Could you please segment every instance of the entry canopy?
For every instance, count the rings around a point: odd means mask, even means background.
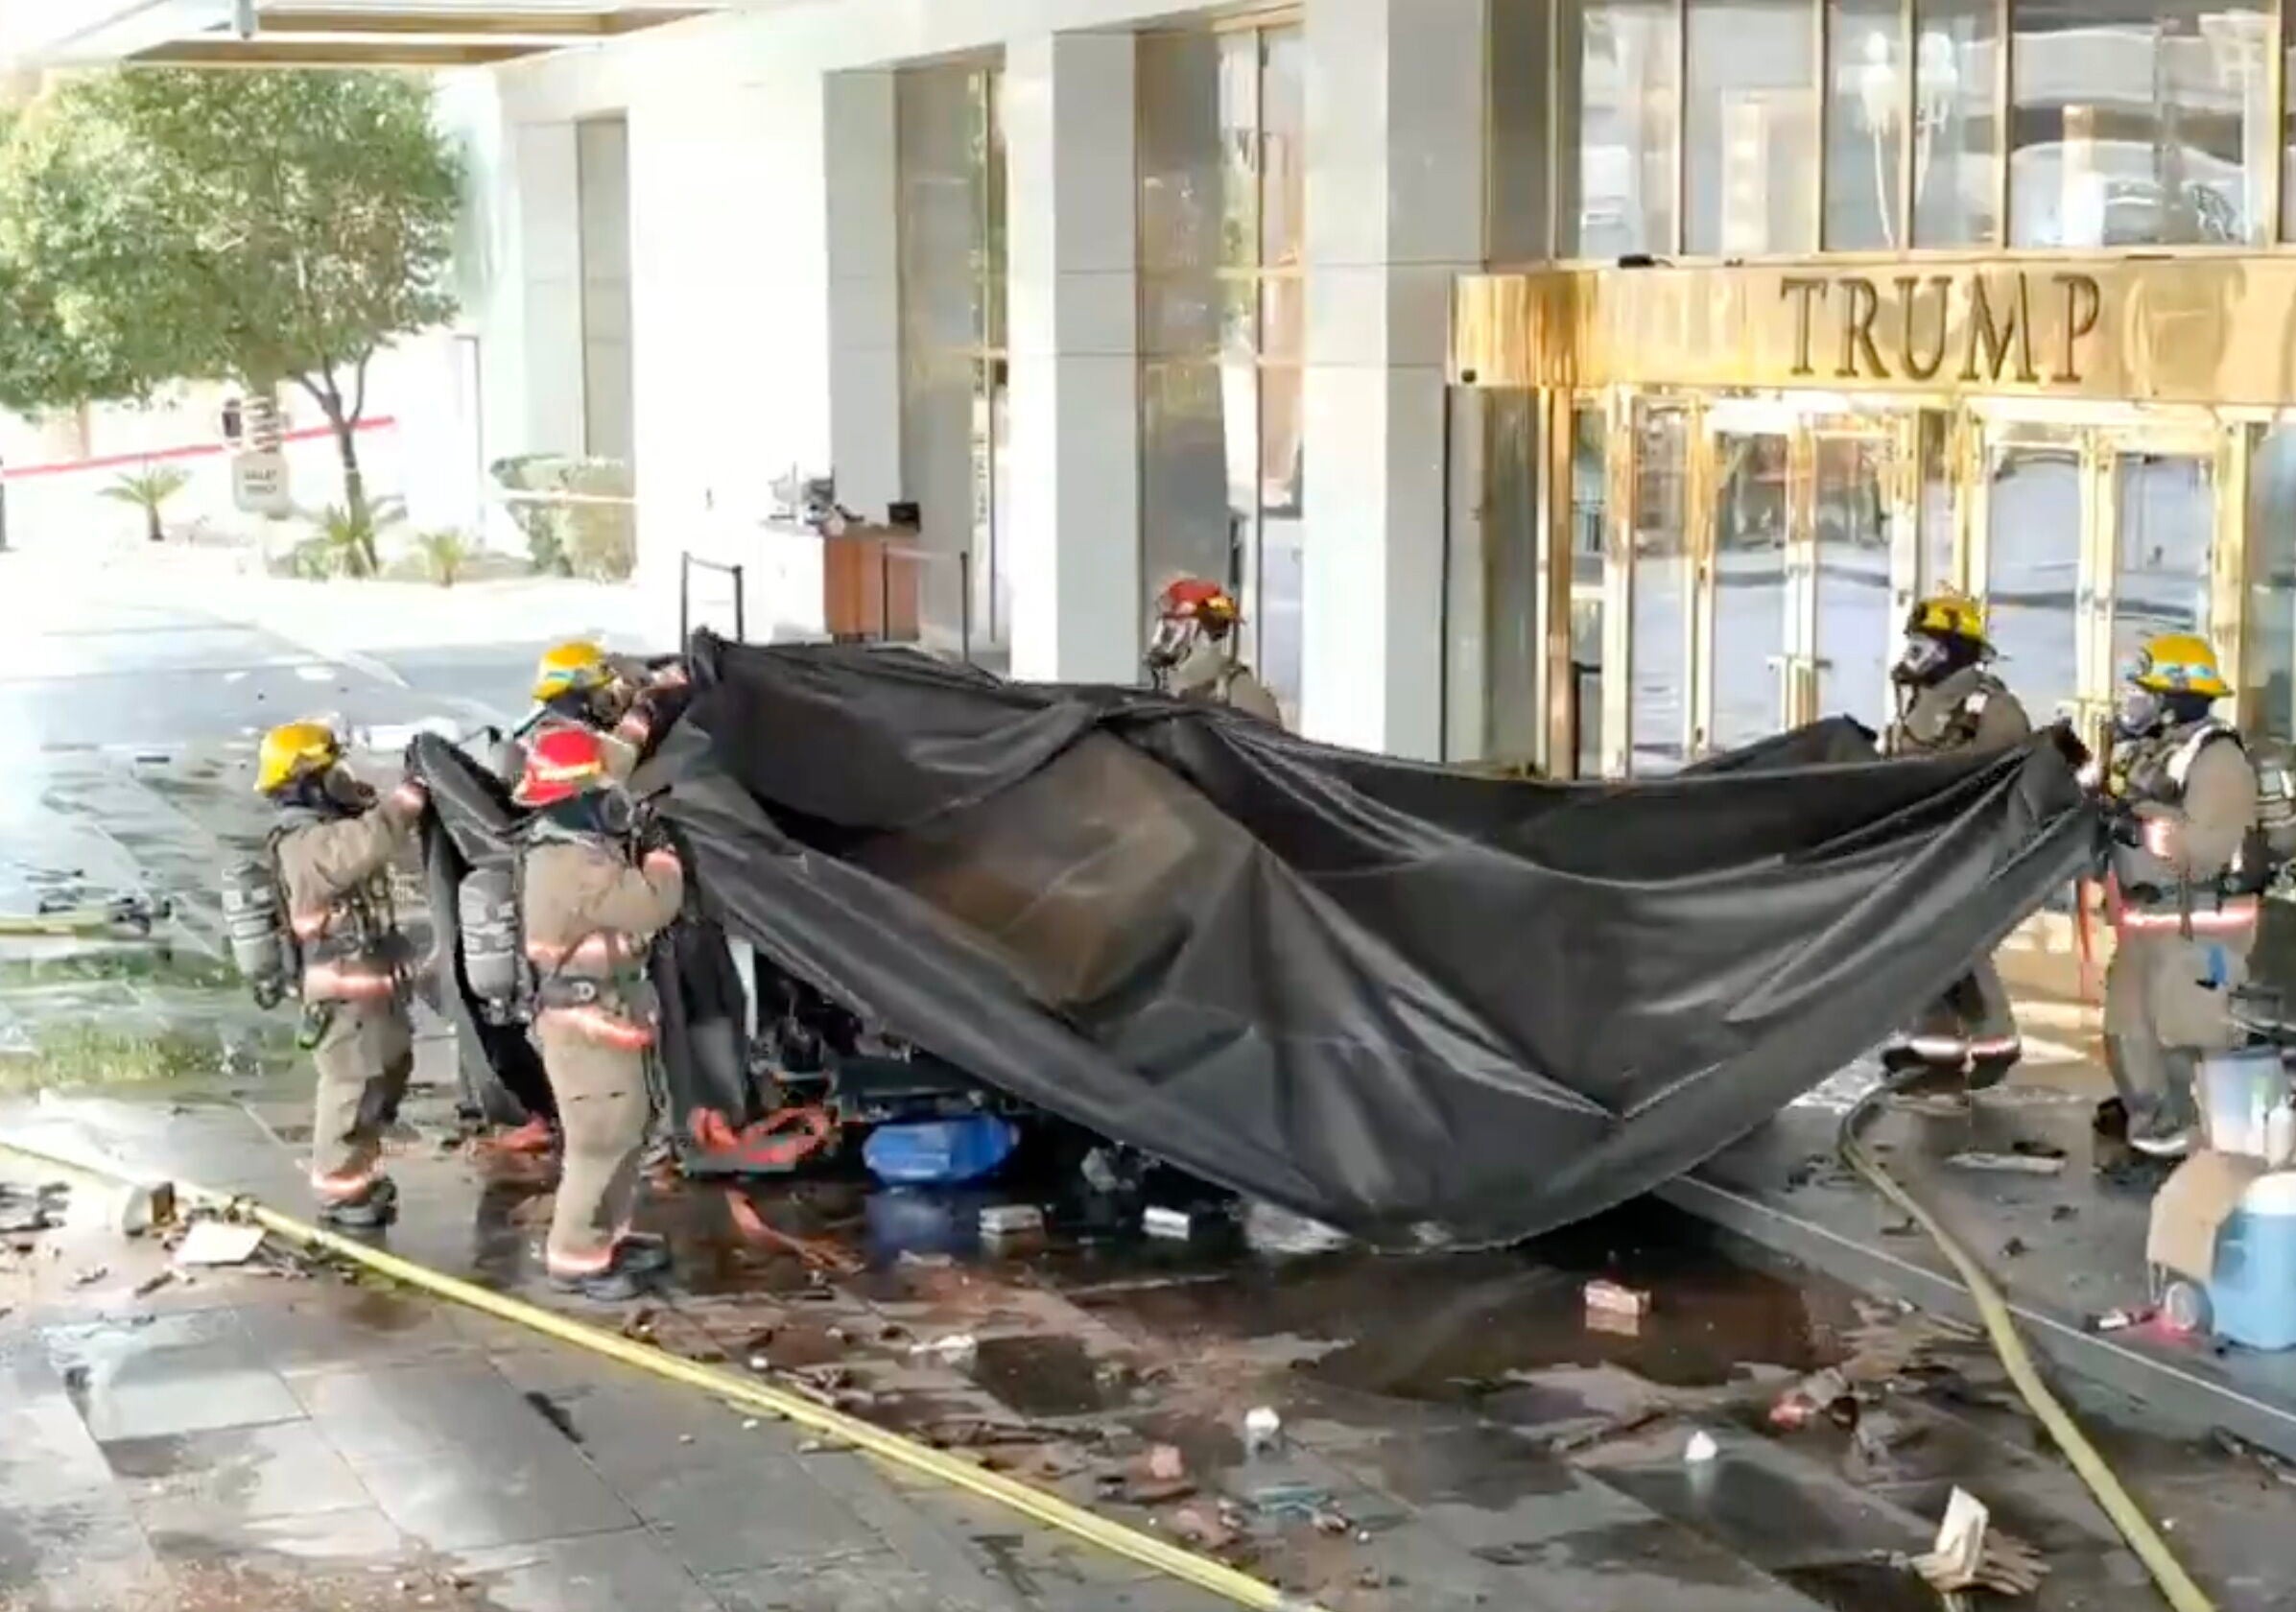
[[[598,43],[654,26],[726,9],[715,0],[0,0],[0,65],[15,68],[107,63],[233,66],[386,66],[441,68],[488,64],[574,46]]]
[[[1564,784],[1488,777],[1318,746],[1236,713],[1125,689],[1014,685],[910,652],[850,646],[736,647],[698,637],[691,706],[636,778],[687,848],[701,914],[877,1026],[1029,1102],[1221,1183],[1387,1245],[1507,1242],[1597,1212],[1690,1170],[1874,1045],[2090,862],[2098,831],[2062,729],[1992,756],[1880,762],[1855,723],[1825,723],[1668,781]],[[462,761],[441,744],[417,765]]]

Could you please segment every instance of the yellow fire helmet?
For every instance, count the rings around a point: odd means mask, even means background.
[[[1986,643],[1986,626],[1983,608],[1976,601],[1958,594],[1940,594],[1922,599],[1910,610],[1905,629],[1908,634],[1919,632],[1954,636],[1981,644]]]
[[[610,675],[603,650],[597,643],[585,640],[567,640],[546,651],[537,663],[533,698],[542,703],[567,692],[597,688],[608,681]]]
[[[265,735],[260,744],[255,790],[269,795],[301,778],[335,765],[342,757],[342,741],[328,724],[314,721],[299,721],[275,726]]]
[[[2213,699],[2227,697],[2232,691],[2223,676],[2216,652],[2207,638],[2191,633],[2168,633],[2151,638],[2142,651],[2129,680],[2140,687],[2160,694],[2196,694]]]

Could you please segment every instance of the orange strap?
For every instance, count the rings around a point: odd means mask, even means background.
[[[689,1121],[689,1132],[698,1149],[714,1161],[732,1162],[764,1172],[787,1171],[826,1147],[839,1131],[838,1121],[823,1107],[808,1104],[782,1108],[741,1130],[735,1130],[722,1111],[710,1108],[696,1109]]]

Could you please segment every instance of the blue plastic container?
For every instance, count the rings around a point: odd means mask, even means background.
[[[958,1119],[879,1126],[863,1146],[865,1165],[879,1180],[895,1185],[951,1185],[982,1180],[1005,1165],[1017,1145],[1018,1131],[1007,1121],[992,1116],[974,1116]]]
[[[2296,1347],[2296,1172],[2283,1172],[2260,1177],[2243,1194],[2240,1204],[2218,1230],[2213,1276],[2209,1293],[2213,1332],[2223,1339],[2247,1348],[2269,1352]]]

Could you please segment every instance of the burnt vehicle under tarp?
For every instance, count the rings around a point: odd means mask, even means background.
[[[1127,689],[1009,684],[912,652],[857,646],[736,646],[699,635],[690,657],[694,698],[631,782],[683,845],[693,876],[689,917],[656,949],[669,1097],[689,1156],[802,1102],[808,1056],[835,1069],[850,1045],[978,1098],[1042,1111],[1217,1183],[1385,1245],[1510,1241],[1599,1211],[1692,1168],[1869,1048],[2089,864],[2098,828],[2061,728],[1999,754],[1879,762],[1855,723],[1824,723],[1673,778],[1621,784],[1507,780],[1315,745],[1230,711]],[[503,842],[499,789],[443,744],[417,753],[438,808],[433,857],[494,855]],[[485,1059],[519,1057],[483,1029],[472,1044]]]

